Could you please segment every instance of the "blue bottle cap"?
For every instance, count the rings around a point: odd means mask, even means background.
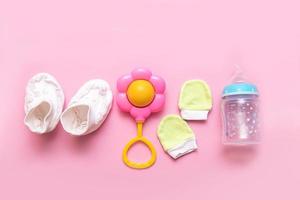
[[[259,95],[259,93],[256,86],[254,84],[241,82],[242,83],[234,83],[227,86],[226,85],[223,91],[222,97],[233,95],[247,94],[258,95]]]

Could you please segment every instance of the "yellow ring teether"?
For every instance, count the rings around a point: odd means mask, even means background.
[[[139,169],[143,169],[151,167],[155,162],[156,158],[156,152],[151,142],[144,137],[135,137],[126,145],[123,151],[123,160],[126,165],[132,168]],[[142,142],[148,147],[151,152],[151,157],[147,162],[143,163],[137,163],[129,160],[127,154],[129,150],[133,145],[137,143],[138,142]]]
[[[156,152],[154,147],[152,143],[142,135],[142,124],[140,123],[137,124],[138,128],[138,135],[134,138],[130,140],[128,144],[124,147],[122,156],[123,158],[123,162],[129,167],[137,169],[143,169],[151,167],[155,162],[156,160]],[[140,142],[144,143],[147,146],[151,153],[151,157],[147,162],[143,163],[137,163],[129,160],[128,155],[127,155],[129,150],[135,143]]]

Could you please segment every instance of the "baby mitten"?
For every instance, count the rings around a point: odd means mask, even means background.
[[[61,122],[64,130],[72,135],[79,136],[85,135],[91,133],[95,131],[99,128],[106,118],[111,109],[113,96],[109,85],[106,81],[99,79],[95,79],[87,82],[81,87],[73,97],[70,102],[66,110],[62,113],[61,118]]]
[[[179,100],[179,107],[181,111],[181,115],[183,119],[190,120],[207,120],[208,113],[211,109],[212,107],[212,97],[210,89],[206,82],[201,80],[192,80],[185,82],[183,86],[182,87]]]
[[[176,159],[197,149],[197,146],[195,136],[192,130],[185,121],[180,118],[179,116],[175,115],[169,115],[165,117],[164,117],[160,123],[157,131],[158,137],[164,149],[172,158]]]

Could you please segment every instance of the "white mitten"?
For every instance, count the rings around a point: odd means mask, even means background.
[[[175,115],[169,115],[165,117],[164,117],[160,123],[157,131],[158,137],[164,149],[172,158],[176,159],[193,151],[197,149],[197,146],[195,136],[192,130],[185,121],[180,118],[179,116]]]
[[[58,125],[60,115],[61,115],[64,103],[64,95],[63,91],[61,87],[54,77],[46,73],[41,73],[32,77],[29,81],[26,88],[25,103],[25,115],[24,123],[32,132],[40,134],[50,132]]]
[[[85,135],[95,131],[99,128],[106,118],[111,109],[113,96],[109,84],[103,80],[97,79],[89,81],[82,86],[71,100],[67,108],[63,113],[61,117],[61,122],[63,127],[65,131],[73,135],[78,136]]]

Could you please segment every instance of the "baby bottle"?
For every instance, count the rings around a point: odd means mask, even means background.
[[[257,144],[259,141],[259,129],[258,125],[259,121],[258,115],[259,111],[259,103],[258,99],[259,95],[257,88],[254,84],[247,82],[243,77],[240,69],[238,69],[235,75],[231,84],[226,86],[223,91],[222,98],[221,108],[222,110],[223,128],[222,143],[228,145],[240,145]]]

